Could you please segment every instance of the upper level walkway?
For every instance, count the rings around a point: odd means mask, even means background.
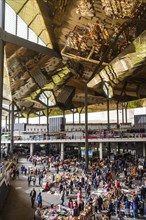
[[[36,143],[40,144],[55,143],[75,143],[73,142],[80,143],[85,143],[86,141],[86,139],[84,138],[79,139],[77,138],[73,138],[71,139],[57,139],[41,140],[25,140],[27,139],[21,140],[14,140],[14,144],[27,144]],[[93,139],[88,138],[88,142],[91,143],[111,143],[116,142],[114,143],[127,142],[146,142],[146,137],[136,137],[132,138],[91,138]],[[2,141],[2,144],[9,144],[12,142],[9,140],[5,141]]]

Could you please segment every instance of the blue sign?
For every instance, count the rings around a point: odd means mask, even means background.
[[[93,155],[93,150],[88,150],[88,156],[92,157]],[[85,150],[81,150],[81,156],[85,156]]]
[[[92,157],[93,155],[93,150],[88,150],[88,156]]]

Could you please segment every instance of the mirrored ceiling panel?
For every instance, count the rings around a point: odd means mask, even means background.
[[[49,91],[55,90],[59,88],[64,85],[65,81],[69,79],[71,75],[70,70],[63,64],[61,59],[56,57],[51,57],[45,54],[40,53],[23,47],[19,47],[15,45],[10,44],[6,44],[5,48],[6,60],[6,66],[10,83],[11,91],[13,99],[16,105],[20,108],[27,109],[31,108],[37,109],[46,108],[46,104],[41,97],[48,95]],[[55,101],[51,102],[56,98],[53,96],[48,96],[51,100],[50,103],[55,103],[49,106],[56,105]],[[49,85],[53,85],[50,88]],[[40,102],[40,107],[39,105]]]
[[[129,77],[134,75],[139,72],[139,67],[143,65],[145,63],[146,59],[146,31],[144,31],[140,36],[136,38],[133,42],[123,53],[119,54],[117,58],[116,58],[108,65],[102,70],[88,83],[88,87],[95,88],[97,88],[101,82],[108,82],[112,85],[119,84],[124,80]]]

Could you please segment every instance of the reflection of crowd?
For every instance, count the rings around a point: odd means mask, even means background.
[[[66,37],[67,38],[66,45],[64,49],[64,54],[69,55],[70,54],[78,56],[85,58],[97,60],[102,60],[103,57],[106,52],[106,57],[104,57],[104,62],[108,62],[115,58],[118,54],[122,52],[133,40],[136,36],[136,28],[133,24],[125,26],[125,28],[122,33],[122,27],[117,25],[111,27],[111,28],[107,27],[105,19],[103,20],[97,20],[96,23],[89,23],[83,27],[77,25]],[[110,46],[115,42],[114,47]]]
[[[101,0],[103,8],[104,11],[106,15],[111,17],[114,18],[123,18],[127,17],[131,18],[136,16],[137,12],[138,12],[140,7],[142,4],[141,2],[133,1],[134,0],[122,1],[116,2],[112,0],[105,0],[107,1]]]

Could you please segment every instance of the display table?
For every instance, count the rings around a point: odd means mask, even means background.
[[[105,210],[104,210],[100,213],[102,213],[102,219],[105,220],[105,219],[108,220],[110,219],[110,217],[109,213]]]
[[[59,205],[58,207],[52,208],[48,208],[43,211],[42,212],[42,218],[45,220],[69,220],[71,215],[71,211],[70,209]]]
[[[80,213],[80,218],[78,219],[83,220],[95,220],[95,213],[94,215],[91,211],[90,213],[83,212]]]

